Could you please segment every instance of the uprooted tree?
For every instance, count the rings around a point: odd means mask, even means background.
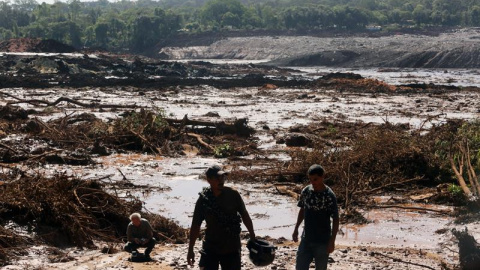
[[[448,157],[452,169],[460,186],[467,197],[477,200],[480,196],[480,184],[478,175],[480,171],[480,120],[476,120],[476,121],[464,123],[458,130],[451,142]]]
[[[292,153],[292,163],[290,167],[296,171],[306,172],[308,166],[314,163],[323,164],[328,172],[327,182],[332,183],[337,196],[347,210],[366,195],[392,189],[396,187],[424,180],[434,180],[442,171],[436,164],[432,153],[429,149],[429,137],[410,133],[399,126],[388,124],[368,127],[352,136],[347,144],[339,147],[338,145],[329,146],[322,142],[317,143],[312,151],[296,151]]]

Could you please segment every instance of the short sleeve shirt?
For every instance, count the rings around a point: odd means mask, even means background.
[[[311,185],[309,185],[303,189],[298,202],[298,206],[305,209],[304,223],[305,221],[303,238],[307,241],[313,243],[327,243],[331,236],[331,228],[330,219],[339,217],[336,197],[333,191],[327,186],[325,190],[316,192]]]
[[[222,224],[218,221],[215,215],[209,212],[202,202],[203,198],[200,196],[196,203],[192,221],[192,225],[201,225],[204,220],[206,221],[206,228],[204,246],[203,248],[210,250],[218,254],[224,254],[238,252],[241,246],[240,235],[233,235],[228,233],[222,228]],[[244,202],[237,190],[228,187],[224,187],[221,194],[215,199],[219,207],[224,213],[232,215],[238,214],[242,215],[247,212]]]

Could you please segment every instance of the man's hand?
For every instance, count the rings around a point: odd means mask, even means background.
[[[333,239],[331,239],[328,244],[327,250],[329,254],[333,252],[335,248],[335,240]]]
[[[189,264],[192,268],[194,265],[195,261],[195,257],[194,253],[193,248],[189,248],[188,251],[187,258],[188,266]]]
[[[298,228],[295,228],[293,234],[292,233],[292,238],[294,242],[298,242]]]
[[[141,244],[141,240],[137,238],[134,238],[134,242],[137,244]]]

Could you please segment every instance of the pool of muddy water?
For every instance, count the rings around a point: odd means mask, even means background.
[[[384,247],[411,247],[427,249],[435,249],[443,237],[434,232],[444,228],[453,219],[442,216],[405,210],[385,209],[372,209],[364,212],[365,217],[371,222],[365,225],[341,224],[338,244],[351,245],[355,244]],[[268,186],[245,184],[228,184],[242,193],[247,209],[252,217],[257,235],[278,238],[282,237],[290,239],[297,218],[298,210],[295,199],[277,194],[274,187]],[[153,192],[143,197],[146,208],[150,211],[164,215],[176,221],[183,227],[189,227],[195,202],[198,197],[198,192],[204,187],[209,185],[203,180],[199,180],[197,175],[177,177],[166,180],[170,189],[161,193]],[[421,203],[413,206],[424,207]]]
[[[337,239],[339,244],[350,245],[356,244],[383,247],[411,247],[427,249],[435,249],[442,239],[442,235],[436,235],[436,231],[444,228],[453,219],[432,214],[414,212],[410,211],[390,209],[376,209],[363,212],[365,216],[371,222],[365,225],[341,224],[340,233]],[[257,235],[278,238],[282,237],[290,239],[297,218],[298,210],[295,199],[277,194],[274,187],[246,184],[229,184],[241,193],[245,202],[247,209],[252,217]],[[208,185],[204,180],[199,180],[197,176],[171,178],[168,181],[169,190],[161,193],[152,192],[144,197],[145,207],[152,212],[159,213],[175,220],[183,227],[189,227],[195,202],[198,197],[198,192],[204,187]],[[419,208],[423,205],[415,205]]]
[[[190,225],[195,203],[202,188],[208,186],[207,182],[200,177],[208,165],[220,162],[219,160],[204,158],[157,158],[147,155],[116,155],[99,159],[105,165],[101,170],[83,171],[84,174],[99,176],[110,175],[113,182],[124,178],[117,170],[121,170],[125,177],[142,188],[127,192],[139,196],[144,203],[144,208],[149,211],[160,214],[172,219],[187,229]],[[371,222],[365,225],[341,224],[337,242],[342,245],[363,245],[383,247],[406,248],[436,249],[443,240],[443,236],[435,232],[448,226],[452,218],[431,213],[400,209],[372,209],[364,210],[363,214]],[[272,184],[248,184],[232,183],[227,181],[226,185],[234,187],[241,193],[253,221],[257,235],[290,239],[297,218],[298,210],[295,199],[279,194]],[[417,204],[413,204],[408,206],[429,208],[439,210],[452,210],[448,207]],[[381,201],[380,196],[377,201]]]

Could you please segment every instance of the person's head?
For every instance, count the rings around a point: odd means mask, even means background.
[[[314,189],[314,190],[318,190],[319,188],[323,187],[324,176],[325,172],[322,166],[317,164],[313,164],[308,170],[307,173],[308,178]]]
[[[141,215],[138,213],[134,213],[129,216],[131,217],[129,217],[133,225],[137,227],[140,226],[141,222]]]
[[[207,181],[210,185],[213,191],[221,191],[223,188],[225,180],[225,177],[227,173],[223,171],[221,167],[217,165],[211,165],[205,172],[205,176],[206,174]]]

